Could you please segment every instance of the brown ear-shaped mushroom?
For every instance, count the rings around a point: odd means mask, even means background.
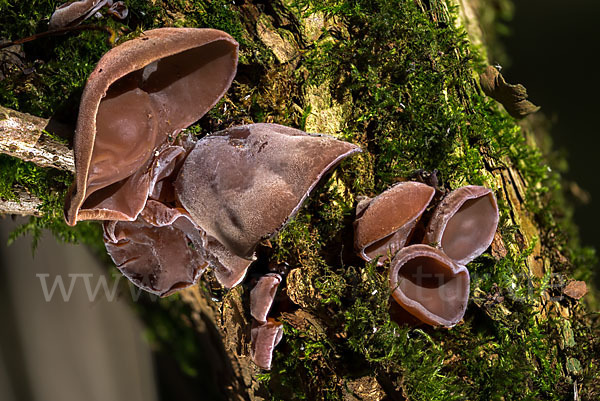
[[[108,0],[81,0],[79,1],[70,1],[57,7],[55,11],[52,15],[49,22],[49,29],[55,29],[73,25],[77,25],[97,12],[102,7],[107,4]]]
[[[150,200],[136,221],[110,221],[104,223],[104,240],[107,251],[120,271],[131,281],[140,288],[160,296],[166,296],[195,283],[200,277],[208,265],[202,246],[203,241],[202,234],[191,221],[184,210],[170,208],[157,201]]]
[[[360,257],[367,261],[374,259],[379,256],[378,265],[383,265],[388,258],[388,254],[392,256],[405,245],[419,219],[429,204],[435,193],[435,189],[427,185],[416,182],[400,182],[371,200],[363,200],[357,207],[357,218],[354,223],[355,235],[355,248],[359,253]]]
[[[232,288],[242,282],[250,265],[253,261],[235,255],[218,241],[212,237],[207,235],[205,245],[210,264],[213,269],[214,274],[218,282],[224,287],[228,289]]]
[[[423,243],[436,244],[451,258],[460,265],[465,265],[484,252],[492,242],[498,225],[499,215],[497,201],[491,189],[479,186],[464,186],[447,195],[437,207],[429,223]]]
[[[208,265],[212,267],[218,281],[226,288],[231,288],[240,283],[252,261],[233,255],[213,238],[209,236],[191,220],[188,213],[184,209],[172,208],[161,202],[149,199],[136,221],[109,221],[104,223],[104,240],[107,251],[120,271],[131,281],[140,288],[164,297],[196,283]]]
[[[268,273],[260,278],[250,293],[250,311],[252,316],[258,321],[262,323],[266,323],[268,313],[270,310],[278,287],[282,279],[280,275],[275,273]]]
[[[423,244],[418,244],[403,248],[396,255],[390,264],[390,286],[393,297],[401,307],[421,321],[430,325],[451,327],[458,323],[464,315],[469,297],[470,277],[466,267],[458,265],[454,262],[440,250]]]
[[[105,6],[109,7],[107,11],[111,16],[120,19],[126,18],[128,14],[128,10],[123,1],[103,0],[82,0],[78,1],[70,1],[59,6],[52,15],[49,22],[49,29],[57,29],[69,26],[74,26],[78,25],[98,12],[101,8]]]
[[[355,145],[327,136],[310,135],[299,130],[274,124],[254,124],[232,128],[206,137],[198,141],[184,163],[175,184],[178,199],[197,224],[235,254],[241,257],[250,258],[260,240],[275,234],[296,214],[303,202],[320,179],[343,159],[361,150]]]
[[[267,370],[271,368],[272,356],[274,349],[281,340],[283,335],[283,330],[282,323],[280,323],[271,318],[269,318],[266,323],[262,324],[255,323],[251,330],[251,357],[255,364],[261,368]]]
[[[163,28],[145,32],[139,37],[119,45],[103,56],[89,78],[82,96],[74,142],[76,181],[65,207],[65,216],[68,224],[73,225],[80,220],[96,219],[103,220],[134,220],[143,208],[150,189],[151,180],[147,174],[157,148],[183,129],[203,116],[222,96],[229,87],[236,72],[238,44],[226,32],[210,29],[176,28]]]
[[[176,276],[178,271],[194,268],[189,266],[181,265],[182,261],[177,258],[172,265],[168,262],[172,254],[168,249],[165,254],[161,239],[169,237],[173,241],[188,241],[189,251],[178,256],[190,259],[188,254],[206,260],[213,269],[217,279],[226,289],[236,285],[243,279],[248,268],[252,261],[235,256],[216,240],[208,235],[192,221],[186,210],[176,207],[173,182],[187,153],[192,149],[195,143],[190,136],[179,135],[173,145],[163,145],[157,155],[153,159],[153,166],[160,166],[150,172],[151,181],[149,198],[137,220],[133,222],[120,222],[112,221],[105,224],[105,243],[108,251],[117,265],[121,266],[124,260],[138,260],[143,263],[131,263],[121,269],[135,284],[147,290],[149,278],[134,278],[130,272],[135,268],[147,269],[149,257],[162,266],[158,273],[164,277]],[[169,295],[177,290],[194,283],[195,279],[173,284],[173,289],[166,292],[154,291],[163,296]],[[141,240],[144,231],[150,233],[146,246],[133,245]],[[115,238],[115,227],[120,231],[119,239]],[[131,232],[133,236],[131,240],[127,237]]]

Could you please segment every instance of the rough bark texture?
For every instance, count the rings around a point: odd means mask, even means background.
[[[0,200],[0,214],[4,214],[28,216],[41,216],[39,208],[42,204],[41,200],[33,195],[22,190],[16,190],[16,200]]]
[[[22,113],[0,106],[0,152],[23,160],[32,162],[42,167],[54,168],[71,172],[75,172],[73,153],[66,143],[53,138],[48,133],[49,120]]]

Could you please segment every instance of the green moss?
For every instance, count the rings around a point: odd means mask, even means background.
[[[352,163],[355,171],[363,171],[361,180],[344,180],[351,190],[340,203],[347,204],[357,194],[373,195],[418,169],[439,170],[444,184],[451,189],[466,184],[494,185],[487,170],[486,158],[517,167],[527,185],[526,208],[535,218],[543,238],[529,238],[530,247],[518,253],[511,251],[499,261],[485,254],[469,266],[472,273],[472,300],[464,324],[450,331],[430,329],[417,330],[399,326],[389,318],[389,297],[384,272],[376,269],[344,266],[330,258],[326,247],[314,247],[311,262],[301,261],[318,299],[340,308],[334,316],[322,316],[324,309],[313,307],[312,312],[345,338],[345,342],[328,344],[335,355],[354,354],[356,366],[366,366],[394,377],[395,383],[414,399],[563,399],[571,388],[576,365],[555,342],[561,336],[558,323],[541,315],[539,306],[552,278],[550,271],[542,280],[530,276],[526,263],[538,241],[543,241],[544,249],[573,250],[576,272],[590,272],[593,251],[579,248],[564,232],[574,233],[570,220],[557,218],[566,206],[560,194],[560,176],[551,170],[540,151],[527,142],[529,135],[491,101],[480,94],[472,71],[484,65],[465,41],[465,34],[453,27],[435,23],[411,1],[391,2],[320,2],[302,1],[295,4],[305,14],[320,12],[342,18],[351,28],[349,38],[319,41],[305,56],[309,85],[331,82],[330,92],[341,94],[338,101],[343,103],[346,92],[351,94],[352,114],[346,122],[345,135],[351,140],[362,144],[369,153]],[[331,215],[319,211],[338,194],[328,187],[308,204],[300,219],[307,219],[301,230],[292,225],[282,233],[283,249],[309,249],[308,240],[322,245],[349,223],[343,207]],[[501,233],[507,247],[518,243],[517,227],[508,224],[509,206],[501,203]],[[292,350],[299,333],[286,331]],[[588,369],[588,380],[599,380]],[[592,363],[592,358],[580,355],[579,359]],[[343,389],[336,387],[331,390],[339,396]],[[314,366],[294,367],[298,369],[319,369]],[[306,397],[315,396],[308,387]],[[289,363],[294,357],[286,358],[281,363]]]
[[[566,298],[550,305],[572,307],[573,317],[557,319],[539,310],[558,277],[589,279],[595,251],[579,247],[567,204],[561,194],[560,161],[552,164],[531,141],[531,129],[523,129],[492,101],[482,95],[473,76],[486,65],[482,56],[468,44],[465,33],[451,24],[436,21],[413,0],[300,1],[274,8],[285,15],[286,22],[273,18],[274,28],[293,30],[298,17],[318,13],[334,20],[338,26],[324,31],[319,40],[301,47],[299,58],[288,64],[276,64],[274,54],[254,37],[247,10],[228,1],[127,1],[131,16],[123,23],[100,20],[114,29],[129,28],[128,37],[156,26],[193,26],[223,29],[240,41],[240,74],[225,98],[189,131],[199,135],[239,123],[269,121],[305,128],[314,109],[305,95],[313,90],[328,91],[344,117],[337,136],[361,145],[364,152],[347,160],[315,190],[293,222],[271,241],[270,260],[303,270],[302,292],[298,296],[311,320],[303,326],[286,319],[284,340],[275,356],[273,372],[259,376],[274,399],[343,399],[349,381],[371,374],[390,391],[407,394],[414,400],[564,399],[570,396],[575,379],[592,399],[600,386],[598,327],[590,327],[585,308]],[[464,323],[452,329],[414,328],[391,319],[386,270],[352,258],[352,222],[357,195],[373,196],[418,169],[439,170],[442,184],[449,190],[465,184],[497,185],[490,173],[490,159],[499,166],[516,166],[526,185],[525,207],[539,231],[537,239],[527,238],[528,246],[523,249],[519,228],[511,224],[509,205],[500,201],[501,217],[499,229],[508,253],[499,260],[487,253],[471,263],[471,299]],[[45,117],[59,112],[72,117],[86,76],[108,46],[102,33],[87,33],[47,39],[44,46],[32,42],[26,67],[36,67],[32,74],[17,73],[0,82],[0,104]],[[25,188],[43,199],[46,218],[34,219],[20,230],[39,236],[46,227],[62,240],[101,244],[98,225],[79,225],[73,230],[62,223],[62,201],[71,176],[4,157],[0,159],[0,197],[11,197],[15,187]],[[141,310],[150,325],[149,336],[174,355],[187,373],[198,374],[200,353],[181,315],[188,313],[177,299]],[[0,0],[1,35],[12,39],[43,30],[41,20],[51,13],[54,1],[21,2],[10,5]],[[552,270],[539,280],[531,276],[526,265],[537,243]]]
[[[17,228],[9,237],[9,243],[19,236],[27,234],[32,235],[32,247],[34,251],[44,230],[49,230],[55,238],[63,242],[74,243],[79,242],[88,244],[98,251],[103,250],[101,229],[98,223],[87,223],[79,224],[75,227],[68,227],[64,221],[63,212],[64,196],[72,178],[70,174],[52,169],[38,167],[31,163],[21,161],[4,155],[0,155],[0,199],[16,199],[15,189],[21,190],[31,194],[43,201],[39,209],[43,216],[38,218],[31,217],[28,222]]]

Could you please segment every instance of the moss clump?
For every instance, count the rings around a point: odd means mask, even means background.
[[[363,171],[362,180],[348,179],[342,166],[343,183],[351,190],[339,204],[349,204],[358,194],[374,195],[417,169],[440,170],[443,184],[450,189],[466,184],[496,185],[488,164],[491,159],[501,168],[516,167],[527,185],[525,206],[539,227],[540,238],[527,238],[527,247],[523,250],[520,227],[511,223],[509,205],[501,201],[501,235],[509,251],[505,257],[482,256],[469,266],[472,273],[472,300],[463,324],[450,331],[426,328],[420,330],[399,326],[390,319],[385,270],[348,266],[331,257],[330,243],[345,243],[339,238],[353,234],[347,230],[352,210],[341,208],[335,213],[320,213],[322,205],[333,201],[337,192],[327,187],[313,198],[299,217],[303,222],[287,227],[277,243],[276,252],[300,251],[308,260],[296,260],[306,272],[307,297],[322,303],[302,305],[343,341],[323,341],[322,356],[341,355],[340,360],[322,369],[320,377],[328,377],[328,369],[334,369],[341,379],[326,395],[298,382],[294,387],[307,389],[297,398],[342,397],[345,391],[342,382],[362,373],[347,366],[369,366],[385,384],[388,377],[395,389],[409,395],[411,399],[563,399],[571,390],[572,384],[584,370],[590,383],[597,383],[599,377],[588,368],[575,373],[573,359],[586,361],[581,366],[594,366],[594,359],[557,346],[556,341],[563,336],[560,323],[540,310],[554,273],[548,270],[544,278],[535,278],[528,269],[527,261],[541,241],[543,257],[556,262],[556,251],[583,256],[560,265],[563,274],[590,270],[593,253],[580,248],[562,234],[571,222],[557,217],[564,206],[560,192],[560,177],[552,172],[540,151],[528,141],[530,135],[480,93],[472,72],[484,65],[466,41],[465,33],[451,25],[436,21],[414,1],[336,2],[299,1],[296,8],[304,17],[318,13],[343,20],[350,31],[347,37],[319,41],[304,56],[308,86],[327,82],[338,103],[350,102],[351,108],[343,129],[345,137],[362,144],[368,154],[353,164],[354,171]],[[279,356],[282,365],[291,364],[307,376],[320,367],[313,364],[305,365],[306,360],[295,347],[306,342],[310,335],[295,328],[285,331],[288,339],[282,354],[290,352],[295,356]],[[283,371],[271,373],[271,382],[282,377]],[[586,319],[580,313],[570,319]],[[363,177],[373,177],[370,186]],[[322,276],[336,279],[319,280]],[[312,247],[305,244],[316,241]]]

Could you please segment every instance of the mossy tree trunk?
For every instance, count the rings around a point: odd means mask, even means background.
[[[208,273],[200,285],[180,292],[180,297],[142,305],[140,311],[150,325],[159,323],[172,329],[156,333],[156,341],[175,354],[190,373],[208,371],[222,398],[233,400],[274,399],[458,399],[563,399],[575,391],[592,399],[600,384],[596,370],[598,345],[582,304],[562,294],[563,287],[576,271],[585,276],[590,258],[564,235],[569,223],[561,220],[560,178],[550,172],[528,129],[522,129],[500,107],[482,95],[476,77],[486,62],[469,42],[460,25],[468,26],[471,43],[483,44],[476,20],[479,4],[460,0],[459,8],[442,0],[294,2],[158,1],[129,0],[130,28],[169,26],[206,26],[226,30],[241,43],[239,74],[227,96],[192,130],[200,134],[247,122],[274,122],[336,136],[362,145],[365,153],[342,164],[314,194],[295,220],[278,237],[261,245],[255,270],[276,266],[288,271],[275,313],[285,324],[284,340],[277,350],[272,372],[261,372],[250,360],[249,286],[242,285],[224,294]],[[501,207],[501,223],[490,252],[468,265],[472,275],[471,300],[464,323],[450,330],[404,326],[390,320],[386,270],[367,265],[352,255],[352,219],[357,195],[374,195],[418,169],[439,170],[443,188],[452,189],[468,183],[494,187]],[[10,185],[40,199],[31,209],[44,216],[26,229],[50,228],[59,238],[98,244],[99,236],[93,225],[72,232],[59,222],[61,198],[43,196],[52,187],[64,195],[68,179],[34,169],[18,176],[14,161],[5,159],[6,170],[15,172]],[[9,77],[0,86],[0,103],[49,118],[59,106],[38,104],[26,95],[13,95],[19,85]],[[92,52],[79,74],[92,68],[104,45]],[[86,76],[63,84],[76,96]],[[202,352],[212,361],[209,368],[193,366]],[[39,89],[50,101],[55,95],[41,83]],[[85,41],[101,41],[98,33],[86,33]],[[46,180],[36,191],[30,190],[32,180]],[[60,38],[53,46],[76,46]],[[182,338],[176,334],[189,329],[196,334]],[[14,191],[1,194],[6,198],[23,196]],[[70,116],[74,107],[66,105],[61,112]],[[201,347],[187,347],[190,341],[201,341]],[[122,27],[110,20],[113,30]]]

